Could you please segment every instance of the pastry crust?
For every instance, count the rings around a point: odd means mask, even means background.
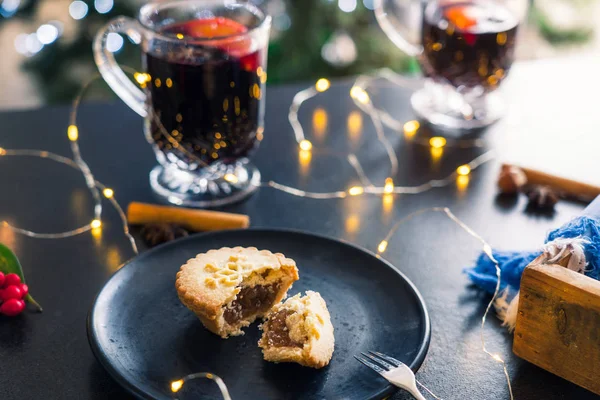
[[[249,325],[257,318],[263,316],[273,304],[279,303],[284,297],[294,281],[298,280],[298,271],[294,261],[279,253],[274,254],[267,250],[259,250],[254,247],[245,248],[239,247],[231,248],[225,247],[199,254],[182,266],[177,274],[176,287],[181,302],[198,316],[206,328],[224,338],[233,335],[243,335],[241,328]],[[242,290],[264,285],[273,303],[262,305],[259,311],[233,322],[226,319],[227,312],[237,312],[231,309],[233,300],[238,300],[238,295]]]
[[[334,350],[334,330],[326,303],[319,293],[312,291],[307,291],[305,296],[298,294],[288,299],[282,304],[278,304],[272,308],[267,316],[267,320],[261,327],[263,334],[258,344],[262,349],[265,360],[275,362],[295,362],[304,366],[316,368],[321,368],[329,364]],[[281,346],[274,342],[273,337],[269,333],[272,327],[269,321],[281,312],[285,312],[285,326],[283,330],[288,332],[290,344]]]

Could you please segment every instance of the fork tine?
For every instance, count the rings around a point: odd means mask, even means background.
[[[363,364],[368,367],[380,374],[383,375],[384,372],[386,372],[384,369],[379,366],[372,363],[363,357],[358,356],[354,355],[355,360],[356,359]]]
[[[368,352],[391,363],[396,367],[403,365],[404,363],[392,357],[386,355],[382,353],[373,351],[370,351]]]
[[[395,366],[370,354],[362,353],[360,353],[364,356],[370,359],[384,367],[386,370],[390,370],[395,368]]]

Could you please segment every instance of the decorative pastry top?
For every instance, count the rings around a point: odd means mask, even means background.
[[[275,254],[267,250],[259,250],[254,247],[245,248],[241,247],[225,247],[199,254],[182,266],[177,275],[176,286],[180,296],[192,302],[201,304],[205,310],[215,309],[233,298],[241,290],[238,285],[254,274],[264,274],[262,278],[267,279],[269,275],[283,268],[296,270],[295,262],[279,253]],[[214,314],[210,312],[206,314]]]

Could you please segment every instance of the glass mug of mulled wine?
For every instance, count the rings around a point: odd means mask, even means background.
[[[500,118],[504,111],[503,101],[496,89],[506,77],[513,63],[517,30],[527,11],[528,0],[375,0],[375,14],[379,25],[396,46],[409,55],[417,58],[425,77],[425,86],[411,96],[411,104],[418,117],[436,127],[451,131],[467,131],[488,126]]]
[[[267,51],[271,19],[257,8],[246,2],[219,0],[164,0],[143,5],[136,20],[121,16],[112,20],[97,35],[94,42],[95,61],[104,79],[118,96],[145,120],[144,130],[147,139],[152,146],[159,164],[150,172],[150,183],[155,193],[161,198],[173,204],[200,207],[220,206],[238,201],[251,194],[260,186],[260,173],[247,159],[263,138],[263,130]],[[144,71],[132,74],[142,90],[132,82],[118,65],[107,46],[111,33],[126,34],[133,42],[141,44]]]

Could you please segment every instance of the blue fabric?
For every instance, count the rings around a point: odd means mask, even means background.
[[[559,238],[571,238],[582,237],[591,242],[584,246],[586,259],[589,264],[586,268],[585,274],[600,281],[600,220],[585,216],[574,219],[561,227],[549,233],[546,243]],[[521,275],[525,267],[539,255],[542,251],[528,252],[520,252],[498,251],[494,250],[493,254],[500,266],[502,279],[500,284],[501,289],[509,288],[509,298],[513,296],[519,291]],[[484,253],[481,253],[474,267],[463,270],[476,285],[490,293],[494,293],[497,281],[495,266]]]
[[[574,219],[560,228],[553,231],[548,235],[546,242],[552,241],[558,238],[571,238],[582,237],[586,239],[590,242],[584,246],[586,261],[589,263],[586,269],[585,275],[600,281],[600,220],[585,216]]]

